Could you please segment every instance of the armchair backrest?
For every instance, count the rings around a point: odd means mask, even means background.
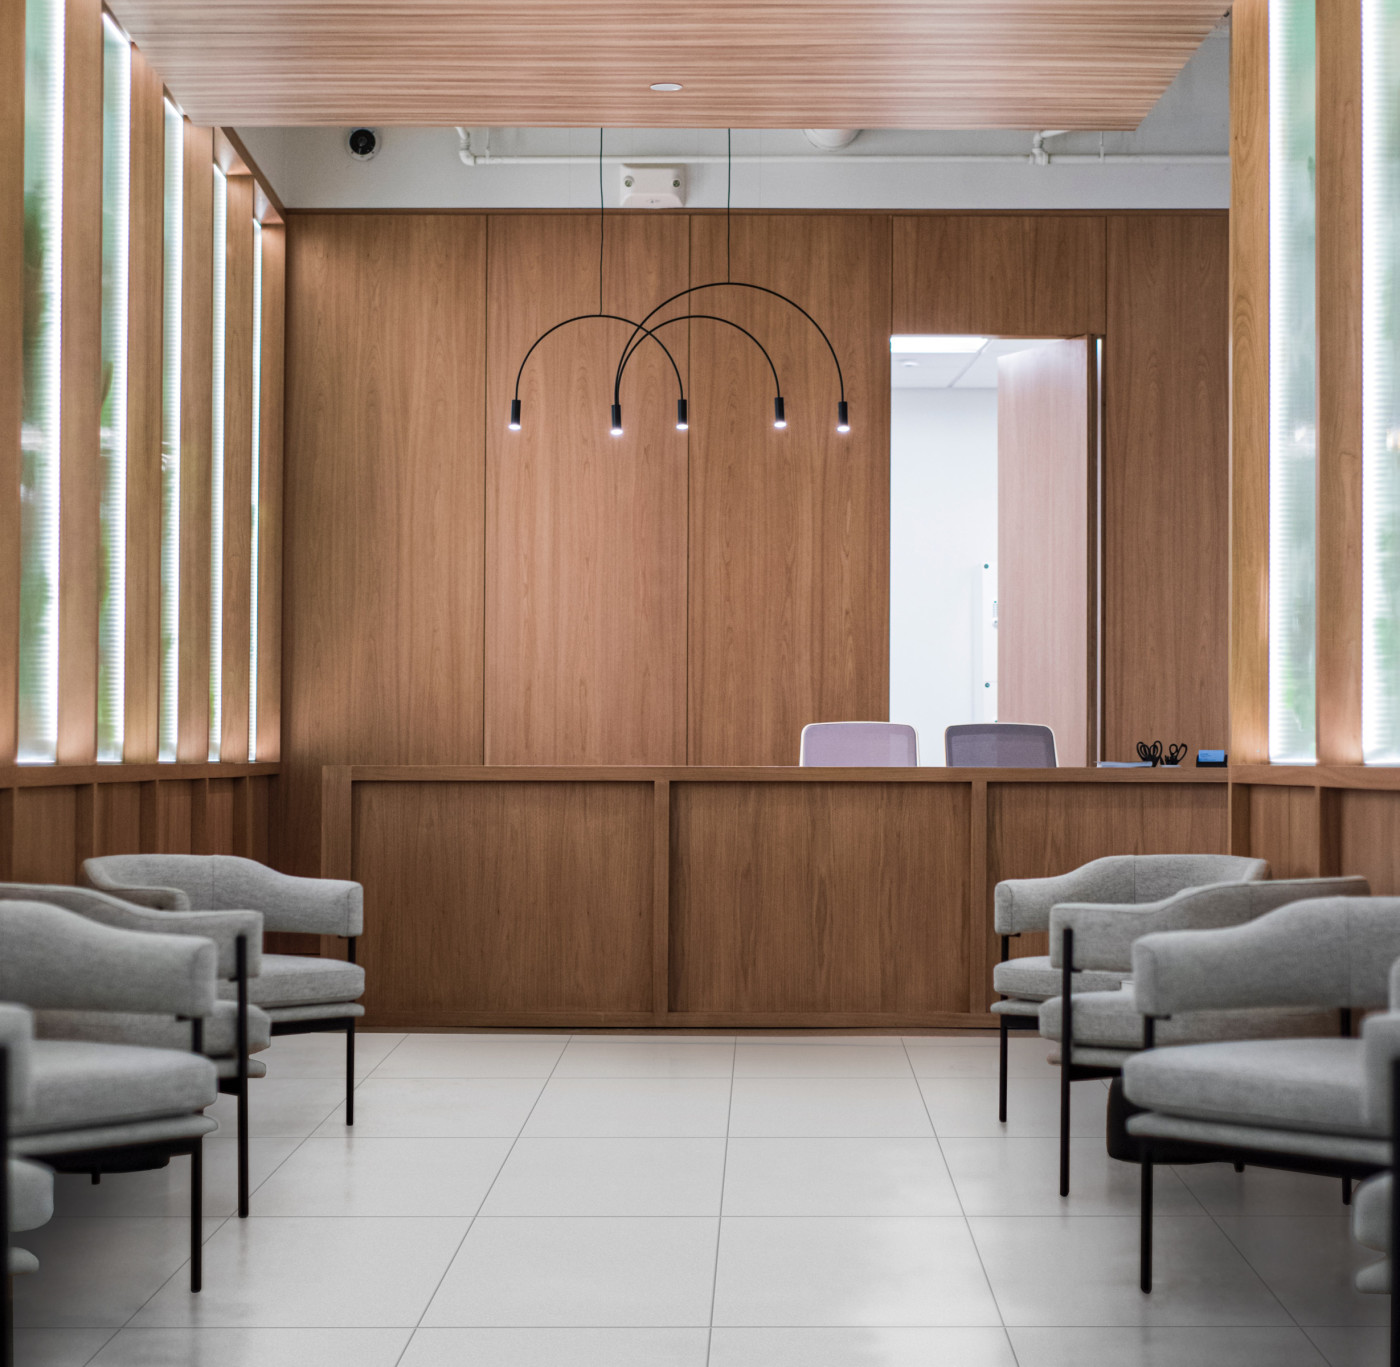
[[[163,910],[215,909],[212,856],[167,854],[128,854],[89,858],[83,862],[82,877],[92,887],[141,905]]]
[[[29,1047],[34,1035],[34,1014],[25,1007],[12,1003],[0,1003],[0,1045],[9,1050],[9,1107],[12,1119],[23,1115],[29,1106],[32,1086],[30,1068]]]

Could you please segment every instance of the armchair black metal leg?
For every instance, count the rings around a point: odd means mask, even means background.
[[[1061,1057],[1060,1082],[1060,1114],[1059,1193],[1061,1197],[1068,1197],[1070,1182],[1070,1127],[1073,1038],[1072,996],[1073,933],[1067,926],[1062,933],[1062,1022],[1060,1046]]]
[[[1007,1016],[1003,1013],[999,1018],[999,1121],[1004,1124],[1007,1120],[1008,1062],[1009,1026]]]
[[[346,1126],[354,1126],[354,1094],[355,1022],[353,1018],[347,1023],[346,1037]]]
[[[236,941],[237,1010],[235,1043],[237,1098],[237,1189],[239,1218],[248,1218],[250,1198],[248,1098],[248,1017],[247,944],[246,937],[240,935]]]
[[[191,1257],[190,1276],[190,1289],[193,1294],[202,1290],[202,1204],[203,1170],[202,1137],[194,1139],[191,1151],[190,1253]]]
[[[1144,1145],[1141,1167],[1140,1250],[1140,1288],[1145,1294],[1152,1291],[1153,1216],[1153,1168],[1146,1145]]]
[[[1352,1199],[1352,1179],[1349,1177],[1342,1177],[1342,1201],[1344,1205],[1350,1206]]]

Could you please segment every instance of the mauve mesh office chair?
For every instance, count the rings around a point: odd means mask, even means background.
[[[799,764],[805,767],[912,767],[918,764],[917,733],[912,726],[885,722],[832,722],[808,724],[802,729]]]
[[[948,767],[991,767],[1022,768],[1057,767],[1054,733],[1049,726],[1035,724],[990,723],[949,726],[945,731],[945,761]]]

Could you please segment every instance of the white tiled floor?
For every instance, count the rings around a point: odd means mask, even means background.
[[[205,1292],[187,1293],[183,1218],[188,1164],[102,1181],[60,1177],[57,1219],[20,1241],[40,1255],[41,1272],[16,1283],[19,1367],[931,1367],[1380,1367],[1389,1300],[1357,1295],[1350,1274],[1371,1256],[1353,1245],[1336,1181],[1218,1166],[1158,1173],[1157,1288],[1149,1298],[1137,1291],[1137,1169],[1108,1159],[1102,1143],[1105,1084],[1076,1084],[1073,1197],[1056,1196],[1057,1080],[1039,1040],[1014,1039],[1010,1124],[996,1122],[996,1051],[989,1037],[361,1035],[356,1127],[343,1126],[340,1036],[278,1039],[252,1092],[253,1218],[233,1219],[232,1106],[215,1107],[224,1132],[207,1143]]]

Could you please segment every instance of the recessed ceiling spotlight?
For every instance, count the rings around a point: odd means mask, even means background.
[[[672,82],[658,82],[650,85],[651,90],[657,92],[676,92],[680,91],[684,88],[680,83]]]
[[[916,360],[906,359],[900,363],[903,368],[917,368],[919,364]]]

